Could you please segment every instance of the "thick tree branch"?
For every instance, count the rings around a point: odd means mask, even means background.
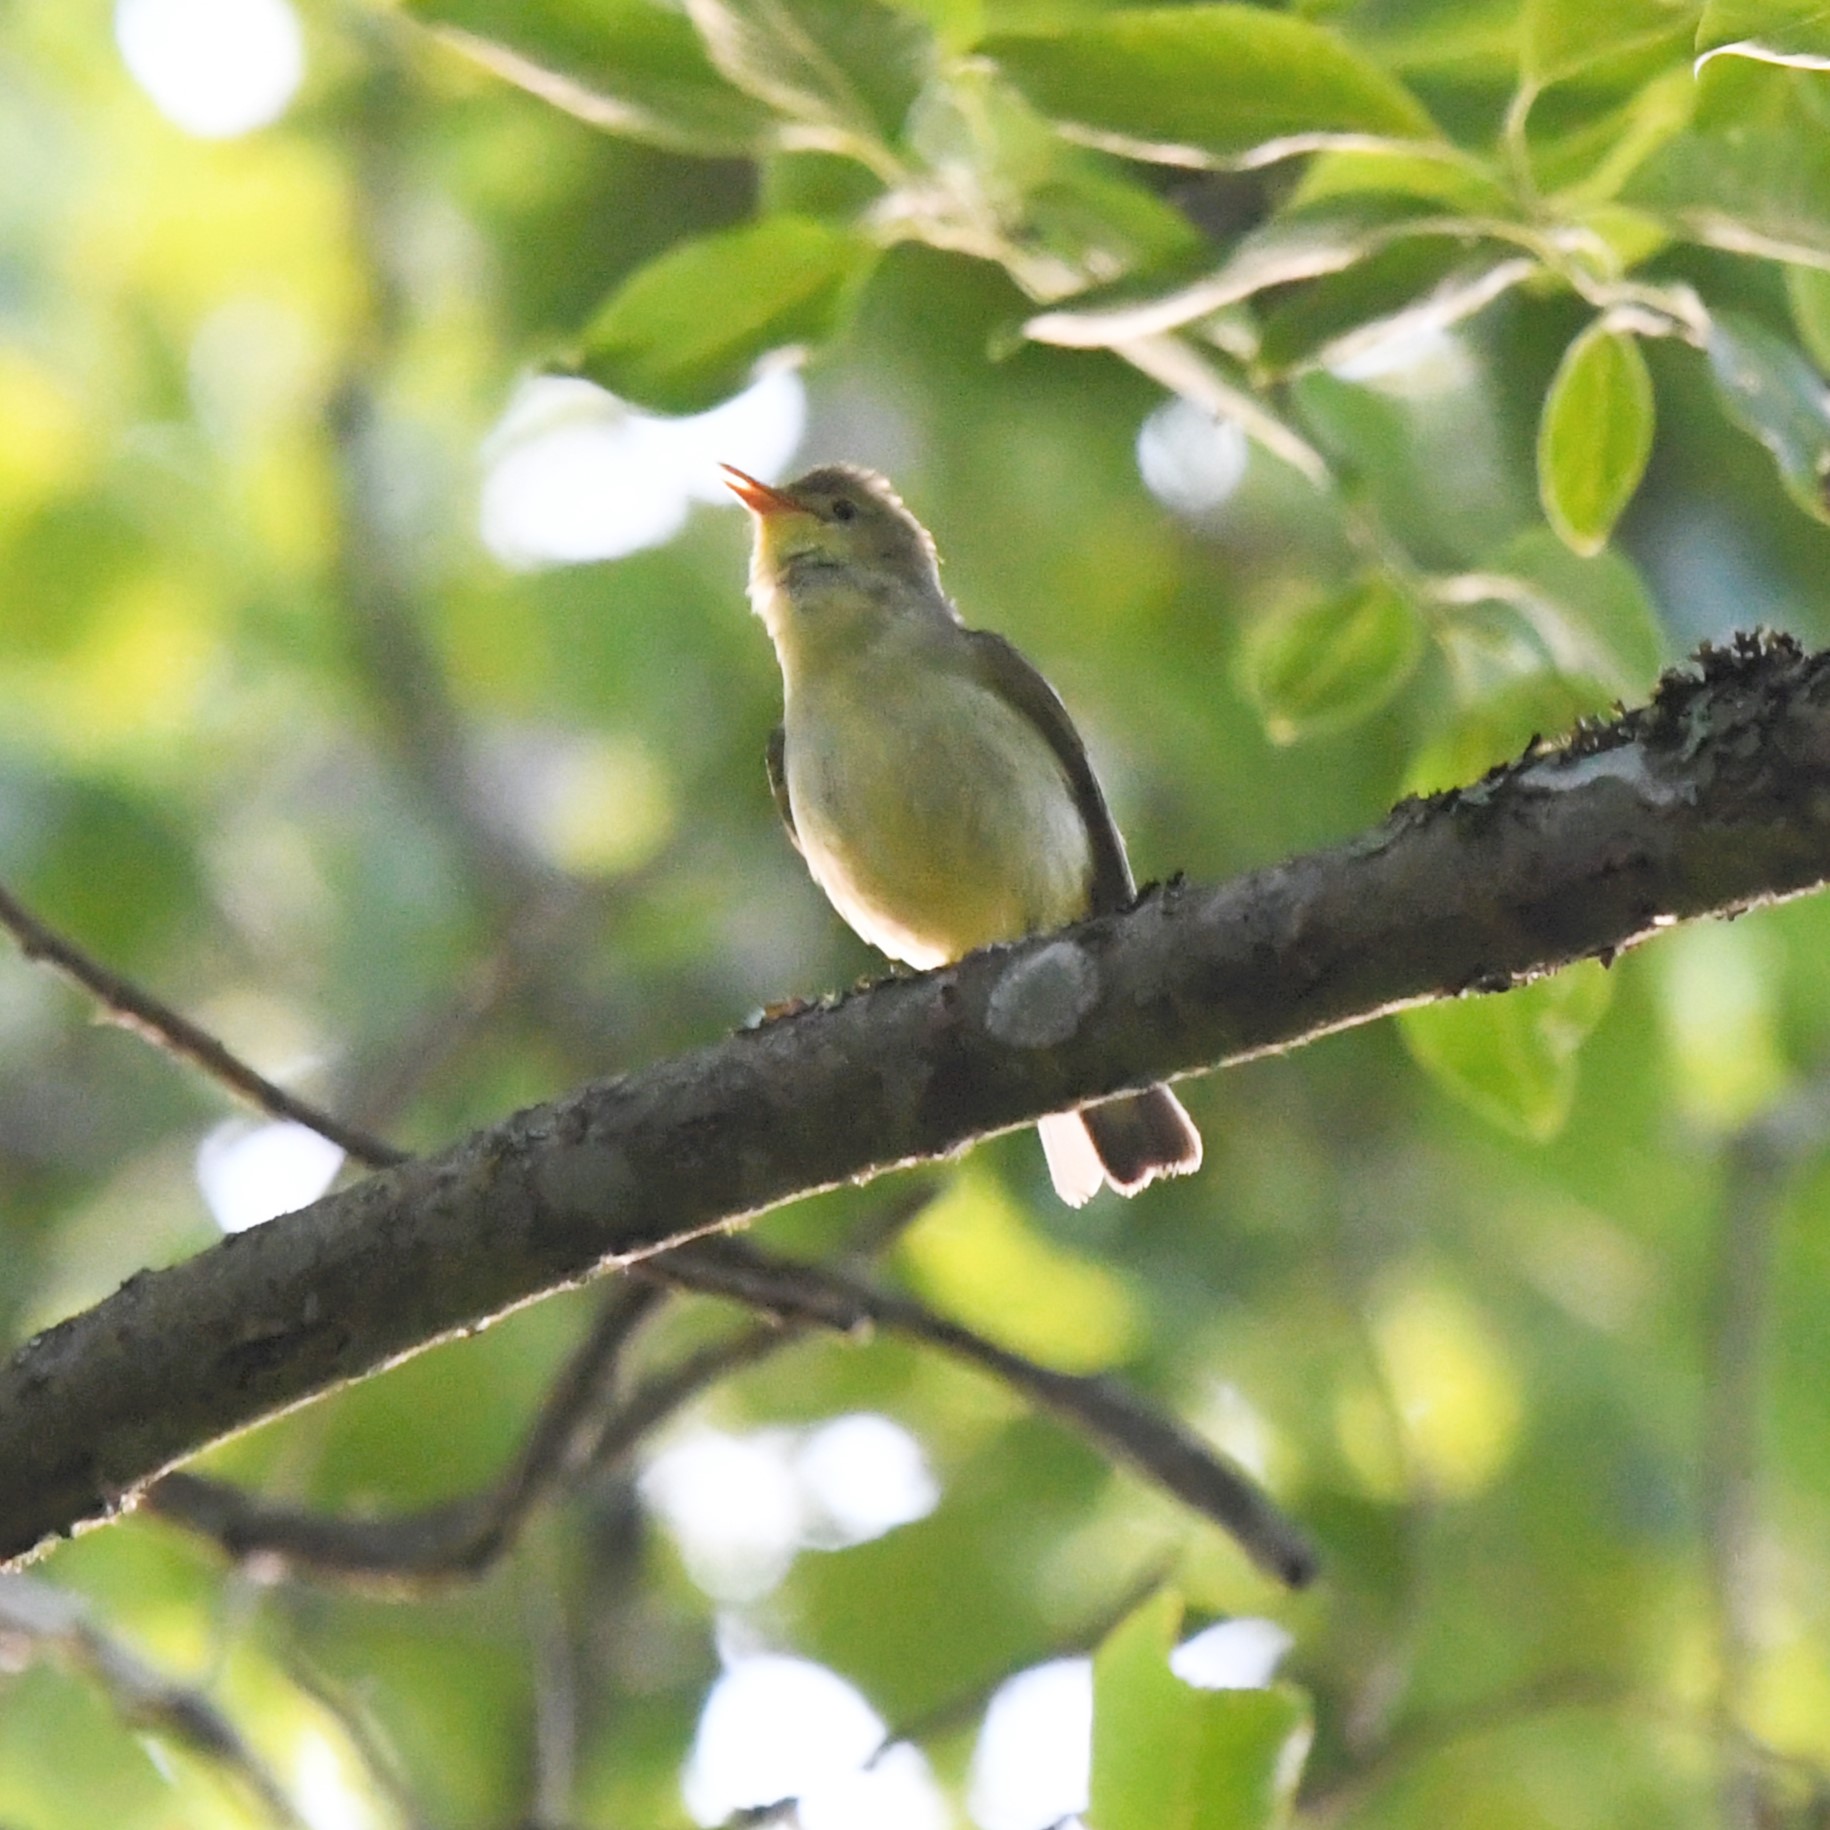
[[[110,1514],[159,1472],[211,1441],[539,1296],[810,1191],[946,1152],[1067,1105],[1300,1043],[1419,1001],[1502,987],[1588,956],[1609,957],[1679,919],[1739,910],[1816,887],[1830,876],[1830,657],[1750,640],[1663,684],[1651,705],[1556,752],[1531,754],[1466,791],[1407,803],[1363,838],[1211,888],[1171,885],[1124,913],[859,994],[522,1112],[431,1158],[390,1169],[167,1270],[139,1274],[103,1303],[28,1342],[0,1373],[0,1557]]]
[[[1314,1575],[1317,1558],[1301,1533],[1229,1462],[1176,1422],[1108,1379],[1065,1374],[1010,1351],[904,1295],[884,1291],[841,1268],[790,1261],[733,1239],[702,1239],[635,1265],[638,1282],[618,1286],[550,1391],[525,1442],[503,1477],[480,1493],[391,1518],[335,1516],[263,1501],[223,1482],[178,1471],[150,1485],[142,1502],[149,1510],[212,1538],[230,1555],[266,1570],[286,1569],[400,1590],[484,1573],[512,1544],[532,1510],[561,1480],[585,1466],[597,1470],[626,1454],[672,1412],[714,1382],[818,1328],[854,1335],[882,1328],[977,1367],[1087,1439],[1098,1452],[1156,1484],[1227,1531],[1263,1570],[1295,1587]],[[622,1349],[665,1286],[725,1298],[776,1320],[718,1343],[643,1381],[612,1407],[607,1390]],[[928,1203],[925,1194],[892,1219],[910,1219]]]

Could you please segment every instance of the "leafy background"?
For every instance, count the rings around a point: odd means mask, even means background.
[[[127,68],[129,4],[15,0],[0,25],[0,878],[59,928],[200,1016],[267,1069],[419,1146],[872,970],[777,834],[758,763],[778,684],[741,597],[745,529],[710,484],[717,430],[676,425],[759,382],[776,434],[802,398],[780,352],[806,353],[804,458],[877,463],[940,536],[951,590],[1045,667],[1089,734],[1142,875],[1214,878],[1361,829],[1403,792],[1448,785],[1649,685],[1699,641],[1762,622],[1822,642],[1830,302],[1830,12],[1801,0],[1322,0],[1285,9],[1046,0],[448,0],[304,9],[304,85],[274,124],[186,133]],[[998,1140],[957,1166],[882,1268],[941,1308],[1056,1366],[1116,1372],[1244,1459],[1321,1541],[1325,1576],[1300,1598],[988,1381],[899,1342],[799,1342],[713,1391],[676,1431],[550,1511],[485,1581],[412,1598],[261,1579],[146,1517],[70,1543],[33,1572],[75,1606],[56,1631],[0,1630],[0,1822],[240,1825],[272,1814],[97,1650],[124,1651],[227,1714],[315,1824],[674,1824],[768,1803],[801,1780],[681,1794],[720,1671],[855,1686],[818,1737],[830,1765],[911,1736],[867,1778],[809,1780],[803,1822],[1029,1829],[1083,1803],[1084,1667],[1010,1816],[989,1802],[974,1754],[1000,1683],[1093,1648],[1092,1825],[1806,1823],[1830,1811],[1830,1517],[1823,1065],[1830,1036],[1830,915],[1809,899],[1500,998],[1442,1006],[1190,1087],[1208,1168],[1133,1205],[1053,1206],[1031,1137]],[[216,1213],[333,1169],[260,1128],[223,1128],[221,1100],[18,960],[0,966],[0,1308],[15,1339],[216,1236]],[[218,1450],[212,1469],[301,1503],[382,1512],[475,1488],[503,1464],[588,1310],[557,1299]],[[666,1504],[666,1445],[724,1445],[729,1514],[756,1519],[824,1420],[888,1417],[923,1457],[933,1510],[892,1528],[789,1523],[733,1575]],[[612,562],[488,519],[519,453],[523,514],[584,485],[526,455],[571,428],[605,519],[645,501],[654,529]],[[1169,1648],[1211,1622],[1277,1622],[1289,1645],[1271,1688],[1194,1689],[1169,1672]],[[869,1189],[804,1204],[757,1229],[790,1250],[828,1250],[882,1207]],[[681,1306],[637,1343],[661,1367],[734,1326],[713,1305]]]

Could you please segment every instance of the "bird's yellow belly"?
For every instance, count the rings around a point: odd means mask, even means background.
[[[1054,753],[1032,723],[972,680],[925,684],[918,705],[910,695],[875,696],[864,715],[852,718],[843,707],[790,704],[786,758],[790,803],[810,870],[842,917],[867,941],[907,964],[924,968],[951,961],[976,947],[1069,922],[1088,912],[1092,860],[1084,823]]]

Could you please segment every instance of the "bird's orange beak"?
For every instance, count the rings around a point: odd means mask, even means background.
[[[725,483],[752,513],[763,518],[778,514],[806,512],[804,505],[791,495],[764,483],[730,464],[721,464],[720,468]]]

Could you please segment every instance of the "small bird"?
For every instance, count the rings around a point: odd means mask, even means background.
[[[967,627],[941,586],[935,542],[881,475],[850,465],[823,466],[778,489],[726,464],[723,479],[754,517],[749,599],[773,639],[784,682],[784,718],[767,745],[769,783],[787,831],[838,914],[869,944],[919,970],[950,963],[973,950],[1127,906],[1135,893],[1123,843],[1069,714],[1045,679],[1000,635]],[[1128,1196],[1158,1176],[1189,1173],[1201,1165],[1201,1137],[1173,1092],[1162,1085],[1044,1118],[1038,1126],[1056,1192],[1079,1207],[1107,1182]]]

